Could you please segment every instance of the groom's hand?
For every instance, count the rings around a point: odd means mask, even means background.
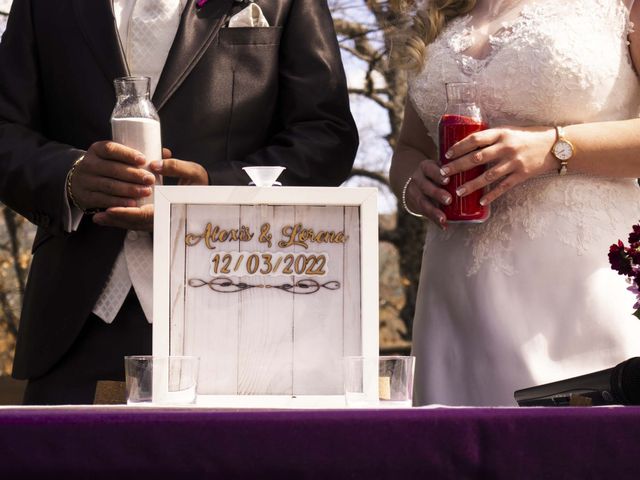
[[[151,195],[155,177],[148,171],[141,168],[145,163],[145,158],[140,152],[112,141],[101,141],[93,144],[76,166],[72,176],[70,188],[73,201],[75,205],[84,210],[99,209],[105,209],[113,207],[133,207],[137,205],[137,200]]]
[[[154,215],[153,205],[145,205],[141,207],[116,207],[110,208],[103,212],[94,215],[93,219],[97,224],[132,230],[139,230],[152,231]],[[165,148],[163,152],[164,160],[151,162],[150,167],[151,171],[156,174],[178,178],[179,185],[209,185],[208,172],[200,165],[194,162],[171,158],[171,151]]]
[[[168,155],[163,155],[164,160],[151,162],[150,166],[150,170],[154,173],[159,175],[178,178],[178,185],[209,185],[209,179],[208,172],[198,163],[171,158],[171,152],[165,148],[163,153],[168,153]]]
[[[138,207],[112,207],[103,212],[96,213],[93,217],[93,221],[98,225],[120,228],[127,230],[144,231],[153,231],[154,212],[154,208],[152,204],[148,204]]]

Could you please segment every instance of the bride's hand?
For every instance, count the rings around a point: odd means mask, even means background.
[[[522,128],[515,127],[511,128],[496,128],[474,133],[452,146],[446,155],[453,160],[442,168],[442,174],[448,177],[481,165],[487,165],[486,171],[478,177],[460,186],[457,191],[458,196],[464,197],[475,191],[487,187],[491,188],[480,200],[481,204],[487,205],[514,187],[530,178],[557,170],[558,162],[551,153],[551,149],[556,139],[555,129],[548,127],[536,127]]]
[[[411,180],[407,188],[405,197],[407,205],[412,212],[422,214],[435,222],[443,228],[446,226],[446,217],[442,210],[439,208],[441,204],[447,205],[451,203],[452,199],[450,194],[444,189],[440,187],[449,183],[449,179],[441,174],[439,165],[435,161],[427,159],[421,162],[419,166],[411,176]]]

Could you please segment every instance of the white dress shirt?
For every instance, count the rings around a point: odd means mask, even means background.
[[[130,70],[130,74],[136,76],[147,76],[151,78],[151,95],[153,95],[179,26],[181,16],[186,4],[186,0],[156,0],[144,2],[143,0],[113,0],[113,10],[122,47]],[[142,31],[138,28],[134,31],[130,28],[132,15],[135,14],[141,25]],[[157,16],[159,10],[161,10],[160,18],[152,18]]]
[[[151,95],[154,92],[179,26],[186,0],[113,0],[113,11],[121,44],[131,76],[148,76],[151,80]],[[134,288],[148,321],[152,322],[152,243],[149,233],[129,231],[124,241],[124,247],[117,258],[106,285],[92,311],[109,324],[113,321],[133,283]],[[74,231],[79,223],[79,218],[74,227]],[[135,22],[131,21],[135,14]]]

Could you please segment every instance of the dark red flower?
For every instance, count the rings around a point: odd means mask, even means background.
[[[626,248],[621,240],[610,246],[608,257],[612,269],[618,272],[618,274],[626,276],[630,285],[627,290],[636,295],[636,303],[634,306],[635,311],[633,315],[640,319],[640,225],[637,224],[632,226],[632,231],[629,235],[629,242],[630,246]]]
[[[625,250],[627,255],[630,259],[631,263],[636,265],[640,265],[640,250],[637,245],[635,245]]]
[[[633,230],[629,235],[629,243],[632,244],[640,242],[640,225],[635,224],[637,225],[633,225]]]
[[[608,256],[611,268],[616,271],[621,275],[631,276],[634,274],[632,266],[632,258],[630,257],[621,240],[616,244],[611,245]]]

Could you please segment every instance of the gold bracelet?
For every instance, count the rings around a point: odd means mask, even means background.
[[[404,210],[409,214],[416,217],[421,218],[426,218],[425,216],[414,212],[410,210],[406,202],[406,194],[409,184],[414,179],[410,176],[404,185],[402,191],[401,199]]]
[[[73,206],[80,210],[85,214],[89,215],[97,213],[102,210],[98,209],[86,209],[80,206],[77,202],[72,192],[72,188],[71,187],[73,176],[78,165],[84,158],[84,156],[74,162],[72,166],[67,175],[66,182],[66,193]]]

